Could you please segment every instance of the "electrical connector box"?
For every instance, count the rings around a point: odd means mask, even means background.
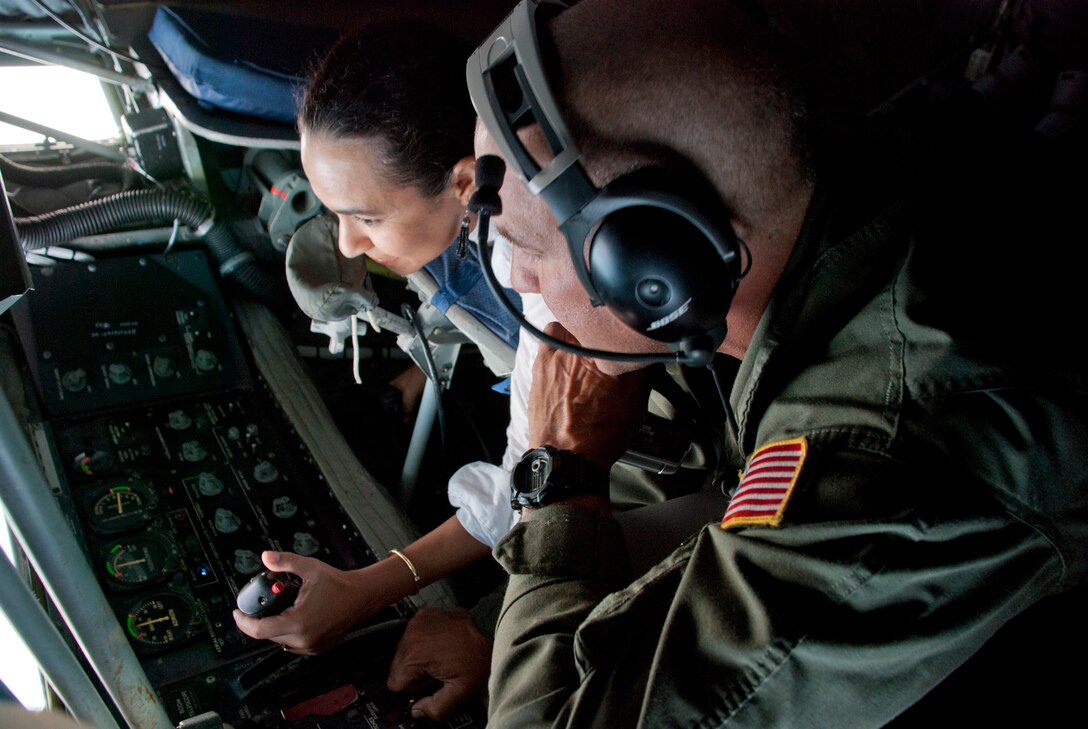
[[[122,128],[127,139],[134,151],[135,160],[145,172],[153,178],[160,181],[179,177],[183,172],[183,162],[176,134],[171,120],[164,109],[156,108],[125,115],[121,117]]]

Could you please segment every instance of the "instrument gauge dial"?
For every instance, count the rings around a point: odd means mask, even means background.
[[[115,540],[107,545],[104,551],[106,575],[110,584],[117,587],[129,588],[157,582],[178,569],[179,563],[178,553],[172,543],[165,537],[152,533],[148,533]]]
[[[186,641],[200,631],[203,623],[199,607],[194,599],[187,594],[176,590],[163,590],[139,599],[131,604],[124,619],[124,624],[130,639],[139,646],[146,649],[159,650],[171,647]]]
[[[125,531],[143,525],[153,518],[157,510],[158,500],[150,486],[140,482],[128,481],[108,485],[94,490],[87,501],[87,513],[92,528],[99,533],[107,534]]]

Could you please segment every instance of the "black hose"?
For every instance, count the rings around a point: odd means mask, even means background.
[[[175,219],[195,230],[212,219],[213,210],[210,204],[179,191],[150,189],[123,192],[44,214],[25,218],[16,218],[15,222],[24,250],[29,251],[44,247],[66,243],[74,238],[116,231],[137,224],[158,224],[171,222]]]
[[[129,172],[125,166],[115,162],[91,161],[58,165],[28,165],[17,162],[0,154],[0,172],[5,180],[35,187],[56,187],[87,179],[97,179],[125,183]]]
[[[232,280],[249,293],[277,310],[281,309],[289,302],[293,302],[282,266],[274,272],[262,266],[252,253],[241,246],[226,223],[216,223],[205,236],[204,241],[219,266],[219,274],[223,277]]]
[[[136,225],[166,224],[176,220],[196,231],[211,224],[204,238],[205,243],[218,264],[220,275],[233,280],[254,296],[276,306],[282,306],[289,294],[285,279],[262,268],[251,252],[241,246],[227,225],[222,222],[212,224],[214,209],[209,203],[180,191],[152,189],[128,191],[41,215],[15,219],[15,224],[25,252],[69,242],[74,238],[110,232]]]

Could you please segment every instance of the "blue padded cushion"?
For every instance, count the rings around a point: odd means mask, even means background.
[[[180,85],[204,107],[222,109],[261,119],[289,123],[295,120],[295,94],[304,82],[304,74],[309,65],[318,60],[339,36],[339,31],[278,23],[190,8],[174,8],[159,5],[147,37],[161,55]]]
[[[456,240],[438,257],[422,267],[441,285],[429,302],[444,315],[455,304],[460,306],[510,346],[516,348],[519,336],[520,326],[503,305],[497,301],[484,276],[474,245],[469,246],[469,255],[464,259],[459,259],[456,254]],[[519,311],[522,307],[520,295],[512,289],[503,289],[508,300]]]

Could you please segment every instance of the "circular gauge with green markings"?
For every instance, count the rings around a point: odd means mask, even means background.
[[[156,650],[168,648],[184,642],[199,632],[203,625],[199,607],[194,599],[187,594],[176,590],[163,590],[138,599],[131,604],[124,619],[124,625],[129,636],[139,647]]]
[[[109,543],[104,550],[105,571],[108,583],[116,587],[129,588],[150,584],[163,579],[179,568],[179,556],[173,544],[166,537],[151,533],[145,533],[115,540]]]
[[[91,493],[87,503],[87,514],[92,528],[97,532],[105,534],[126,531],[145,524],[154,517],[158,504],[157,498],[149,485],[138,481],[125,481],[98,488]]]

